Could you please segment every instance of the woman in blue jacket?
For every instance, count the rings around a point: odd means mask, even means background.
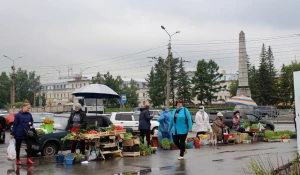
[[[192,119],[189,111],[187,108],[183,107],[183,102],[182,100],[178,100],[176,101],[177,109],[173,110],[172,114],[168,131],[170,132],[172,128],[173,129],[172,133],[173,140],[175,144],[180,150],[180,157],[177,159],[179,160],[183,160],[184,158],[183,159],[184,154],[186,154],[185,142],[189,131],[192,131]]]
[[[31,113],[29,112],[30,110],[30,105],[27,100],[22,106],[22,110],[18,113],[15,115],[14,119],[13,128],[11,132],[11,139],[15,139],[16,141],[16,161],[17,165],[21,165],[20,156],[20,150],[22,142],[24,140],[27,146],[27,164],[34,164],[34,163],[31,159],[32,143],[31,139],[29,139],[24,130],[24,128],[26,129],[30,129],[30,128],[33,124],[33,119]]]

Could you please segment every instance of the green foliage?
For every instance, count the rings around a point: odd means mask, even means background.
[[[137,90],[138,92],[137,83],[137,82],[132,79],[131,79],[129,83],[129,85],[124,88],[123,89],[122,91],[125,95],[126,93],[126,100],[127,98],[126,105],[127,106],[134,107],[138,106],[138,95]]]
[[[2,72],[0,76],[0,98],[1,96],[0,101],[0,108],[4,108],[6,104],[8,104],[10,101],[11,84],[11,81],[8,75],[4,72]]]
[[[170,73],[171,71],[170,78],[170,100],[172,100],[172,106],[175,107],[175,97],[176,99],[175,89],[179,87],[177,84],[177,81],[178,83],[180,76],[180,72],[181,74],[180,69],[178,72],[179,66],[179,58],[173,58],[172,54],[171,57],[171,69]],[[168,59],[166,59],[166,66],[168,63]],[[167,69],[166,70],[167,72]]]
[[[252,129],[259,129],[258,124],[253,124],[249,127]]]
[[[231,80],[231,83],[228,88],[229,90],[227,91],[229,91],[231,96],[236,96],[238,87],[238,80]]]
[[[163,58],[159,57],[155,65],[151,70],[149,75],[148,73],[148,78],[146,78],[146,80],[148,83],[149,90],[148,91],[149,96],[153,105],[154,106],[158,106],[162,104],[164,104],[166,97],[166,91],[165,86],[166,88],[167,74],[167,66],[165,61]]]
[[[86,130],[86,131],[90,131],[93,130],[98,131],[99,127],[98,129],[98,126],[94,125],[89,125]]]
[[[190,144],[186,142],[185,144],[186,148],[186,149],[190,149],[191,148]]]
[[[165,138],[161,141],[163,142],[161,143],[163,148],[167,148],[171,146],[171,143],[169,139]]]
[[[275,133],[273,131],[269,130],[265,131],[264,135],[265,133],[265,138],[270,138],[270,139],[275,136]]]
[[[246,128],[250,126],[250,122],[244,122],[244,128]]]
[[[258,133],[258,135],[256,136],[261,137],[265,137],[265,134],[263,133]]]
[[[219,66],[212,60],[211,59],[208,63],[203,59],[204,60],[199,60],[197,65],[197,69],[193,78],[192,82],[195,85],[193,89],[193,95],[198,97],[197,98],[202,105],[204,101],[205,102],[211,104],[212,100],[216,98],[215,97],[214,94],[226,88],[226,86],[221,86],[221,83],[225,83],[222,79],[220,82],[220,79],[223,75],[218,72],[219,68]]]
[[[145,150],[149,147],[145,144],[140,144],[139,146],[139,150],[142,151],[147,151]]]
[[[125,133],[124,136],[123,140],[131,140],[133,136],[131,133]]]
[[[191,83],[189,78],[187,74],[183,65],[182,59],[182,57],[180,61],[179,68],[178,79],[176,84],[177,88],[177,94],[176,94],[178,98],[182,99],[184,102],[189,103],[192,101],[191,87]]]

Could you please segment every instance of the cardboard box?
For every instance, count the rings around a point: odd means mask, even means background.
[[[124,146],[134,146],[135,144],[134,145],[134,140],[132,139],[130,140],[124,140],[122,144]]]

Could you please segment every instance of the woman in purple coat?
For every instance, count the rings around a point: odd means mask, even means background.
[[[31,113],[29,112],[30,110],[30,105],[27,100],[25,102],[22,106],[22,110],[18,113],[15,116],[14,121],[13,128],[11,132],[11,139],[15,139],[16,141],[16,151],[17,157],[16,161],[17,165],[21,165],[20,156],[20,150],[22,142],[24,140],[27,146],[27,164],[34,164],[34,163],[31,159],[32,143],[31,139],[28,139],[28,137],[25,132],[24,129],[30,129],[30,128],[33,124],[33,119]]]

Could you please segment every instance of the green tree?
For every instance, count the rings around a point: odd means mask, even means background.
[[[134,107],[138,106],[138,95],[137,90],[138,92],[137,83],[137,82],[132,79],[131,79],[128,86],[126,86],[123,90],[123,91],[126,95],[126,106],[130,107]]]
[[[167,73],[166,68],[167,68],[165,60],[160,57],[157,60],[157,62],[151,70],[150,74],[148,74],[148,78],[146,78],[147,83],[148,81],[148,86],[149,88],[148,93],[150,97],[151,100],[149,101],[151,102],[153,106],[158,106],[165,103],[166,97],[166,78]]]
[[[172,99],[173,109],[175,106],[175,99],[176,95],[175,92],[176,86],[176,82],[178,79],[178,68],[179,58],[173,58],[173,56],[171,56],[171,66],[170,73],[171,71],[170,78],[170,99]],[[168,58],[167,60],[166,58],[166,62],[165,64],[167,65]],[[167,71],[167,66],[165,70]]]
[[[251,67],[248,72],[249,83],[249,87],[251,91],[251,96],[254,101],[258,102],[260,97],[259,84],[259,73],[257,69],[256,70],[255,66],[251,66]]]
[[[261,50],[260,58],[259,73],[259,87],[260,95],[258,99],[258,102],[263,105],[267,105],[268,104],[267,97],[268,99],[269,90],[270,89],[268,89],[270,85],[269,81],[270,81],[269,65],[268,61],[266,57],[266,49],[264,43]]]
[[[37,94],[40,83],[40,76],[37,76],[34,71],[32,72],[27,72],[27,70],[23,70],[20,68],[16,71],[15,80],[15,101],[23,102],[26,98],[32,105],[34,101],[34,92]]]
[[[93,77],[92,82],[92,84],[103,84],[104,83],[104,79],[101,75],[99,71],[95,77]]]
[[[191,83],[191,82],[187,74],[183,65],[182,57],[180,60],[178,76],[178,79],[176,84],[177,88],[177,94],[176,92],[177,97],[181,98],[184,102],[189,103],[192,101],[192,95],[191,90],[192,92]]]
[[[195,75],[192,80],[192,82],[194,85],[194,87],[192,89],[192,93],[194,97],[198,97],[197,98],[200,102],[200,104],[204,104],[202,103],[206,102],[207,97],[208,81],[208,63],[203,59],[201,60],[199,60],[197,64],[197,69],[195,73]]]
[[[2,72],[0,76],[0,108],[4,108],[8,103],[10,103],[11,86],[11,81],[8,75],[4,72]]]
[[[280,84],[281,86],[281,96],[284,97],[284,98],[287,102],[289,98],[290,105],[291,103],[292,105],[295,99],[294,88],[294,81],[293,72],[298,71],[300,71],[300,63],[296,62],[292,62],[291,64],[283,67],[283,71],[282,72]]]
[[[114,91],[120,95],[122,92],[122,87],[123,81],[121,77],[119,76],[118,75],[115,79],[110,73],[111,72],[106,72],[108,73],[104,74],[103,82],[102,83],[102,78],[100,78],[101,76],[98,76],[98,80],[96,77],[95,83],[101,83],[109,87],[114,90]],[[106,105],[113,107],[118,106],[117,101],[116,99],[107,99],[103,102],[107,104]],[[100,75],[100,73],[98,74]]]
[[[223,86],[220,84],[225,83],[225,81],[220,79],[223,77],[223,74],[219,73],[219,67],[215,61],[211,60],[208,63],[207,68],[208,68],[207,72],[208,72],[207,82],[208,88],[206,93],[207,95],[207,101],[211,104],[213,99],[216,99],[215,94],[223,90],[225,90],[226,86],[227,85]]]
[[[231,83],[228,88],[229,90],[227,91],[229,91],[231,96],[236,96],[238,87],[238,80],[231,80]]]

